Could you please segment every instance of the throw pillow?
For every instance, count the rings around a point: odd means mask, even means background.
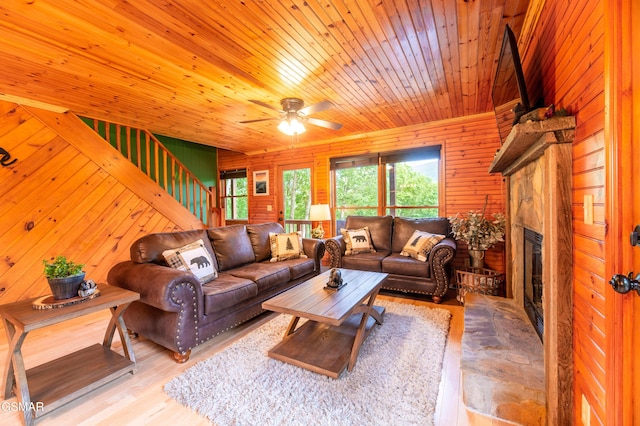
[[[445,236],[416,230],[414,232],[405,245],[400,253],[403,256],[409,256],[424,262],[426,261],[429,253],[433,247],[445,238]]]
[[[366,225],[365,227],[357,229],[342,229],[340,230],[346,245],[345,255],[349,255],[361,253],[368,253],[377,251],[373,246],[369,229]]]
[[[209,282],[218,277],[218,273],[213,264],[211,255],[205,247],[203,240],[199,240],[179,248],[166,250],[162,254],[168,266],[180,270],[193,273],[202,284]]]
[[[283,233],[271,233],[270,231],[269,235],[271,250],[271,262],[283,261],[284,260],[302,258],[308,258],[304,253],[302,243],[302,237],[299,232]]]

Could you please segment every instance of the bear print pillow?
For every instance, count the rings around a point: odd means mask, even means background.
[[[176,269],[193,273],[202,284],[209,282],[218,277],[218,273],[213,264],[211,255],[206,248],[201,238],[195,242],[179,248],[166,250],[162,253],[167,265]]]

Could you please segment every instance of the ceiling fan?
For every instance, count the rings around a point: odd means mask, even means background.
[[[248,100],[251,102],[266,108],[277,111],[280,117],[275,117],[243,121],[239,123],[249,123],[272,120],[280,120],[278,127],[280,131],[288,135],[293,135],[300,134],[306,131],[304,124],[306,122],[310,124],[330,129],[337,130],[342,129],[342,124],[324,120],[317,119],[309,116],[315,113],[326,110],[334,106],[330,101],[326,100],[320,102],[306,107],[304,107],[304,100],[297,98],[285,98],[280,101],[282,110],[264,102],[257,100]]]

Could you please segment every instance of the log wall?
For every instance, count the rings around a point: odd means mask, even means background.
[[[500,144],[495,117],[492,113],[468,117],[461,119],[449,120],[353,136],[306,143],[303,138],[311,133],[313,129],[301,137],[302,142],[294,145],[286,141],[287,149],[255,155],[247,155],[221,150],[218,156],[218,167],[220,171],[247,167],[250,189],[252,186],[252,172],[258,170],[270,170],[270,196],[249,196],[249,222],[257,223],[277,220],[279,209],[278,190],[273,190],[279,169],[285,165],[304,163],[312,165],[313,203],[330,203],[330,179],[329,164],[331,158],[377,152],[383,152],[442,144],[442,167],[440,215],[449,217],[459,212],[482,209],[486,195],[489,195],[488,213],[505,212],[505,190],[502,178],[499,174],[489,175],[487,170]],[[504,245],[500,244],[487,253],[487,266],[504,272]],[[462,267],[468,259],[466,248],[462,242],[454,263]]]
[[[155,184],[119,154],[77,117],[71,114],[58,114],[0,101],[0,145],[18,161],[6,167],[0,167],[0,280],[0,304],[51,293],[43,273],[42,261],[61,254],[85,266],[87,277],[99,282],[105,282],[109,268],[118,261],[128,259],[130,243],[146,233],[201,227],[201,223],[168,195],[163,194]]]

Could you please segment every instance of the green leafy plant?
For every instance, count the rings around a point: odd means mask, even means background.
[[[487,202],[481,212],[475,211],[470,211],[462,216],[459,212],[453,217],[449,218],[455,239],[466,242],[470,250],[486,250],[492,247],[498,242],[504,241],[505,223],[505,218],[503,213],[494,213],[492,218],[486,217],[485,213]]]
[[[84,266],[84,264],[78,264],[68,260],[65,256],[57,256],[51,264],[47,259],[43,260],[45,274],[46,278],[62,278],[77,275],[81,273]]]

